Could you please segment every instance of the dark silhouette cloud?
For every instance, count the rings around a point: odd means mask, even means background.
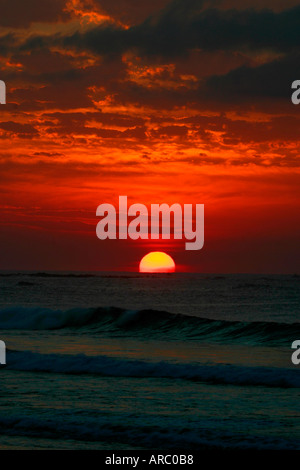
[[[262,99],[273,99],[282,98],[289,102],[291,94],[291,83],[300,76],[300,54],[295,52],[294,54],[289,54],[273,61],[256,67],[249,67],[245,66],[235,69],[224,75],[214,76],[209,77],[206,84],[208,92],[214,95],[218,100],[225,101],[244,101],[255,98]]]
[[[78,31],[70,36],[58,39],[67,47],[87,48],[101,55],[110,54],[119,54],[127,50],[135,49],[142,55],[170,57],[175,57],[185,53],[191,49],[198,48],[211,51],[222,49],[238,50],[242,48],[251,50],[270,49],[281,52],[297,50],[300,45],[300,6],[278,12],[267,9],[259,11],[253,9],[241,10],[221,10],[214,8],[202,9],[203,3],[195,0],[175,0],[157,16],[151,16],[141,23],[126,29],[111,25],[105,27],[101,26],[84,33]],[[41,46],[41,38],[33,38],[26,44],[28,48]]]
[[[55,22],[59,20],[66,20],[69,16],[64,9],[65,5],[65,0],[20,0],[2,0],[1,3],[0,26],[6,27],[25,28],[35,22]]]

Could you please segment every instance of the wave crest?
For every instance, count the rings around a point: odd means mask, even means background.
[[[155,310],[129,310],[112,307],[90,308],[77,308],[66,310],[54,309],[39,307],[8,307],[0,309],[0,330],[52,330],[70,328],[110,335],[117,334],[147,337],[150,335],[166,339],[180,339],[203,340],[217,342],[232,341],[250,344],[290,345],[295,338],[300,336],[300,323],[293,324],[269,322],[250,322],[215,320],[180,314],[176,314]]]
[[[298,370],[272,367],[253,367],[236,365],[222,364],[176,363],[166,361],[154,362],[147,362],[140,360],[133,360],[123,359],[102,355],[98,356],[51,354],[41,354],[28,351],[8,351],[6,368],[10,370],[71,374],[89,374],[118,377],[144,377],[177,379],[199,381],[217,384],[246,385],[291,388],[300,388],[300,376]]]

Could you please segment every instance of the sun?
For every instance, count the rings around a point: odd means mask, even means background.
[[[141,259],[139,267],[139,272],[144,273],[168,273],[175,272],[175,263],[173,259],[167,254],[163,252],[150,252]]]

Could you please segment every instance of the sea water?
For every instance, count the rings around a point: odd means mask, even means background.
[[[300,338],[300,276],[271,275],[216,275],[192,274],[146,275],[122,273],[24,273],[3,272],[0,276],[0,338],[6,345],[6,365],[0,366],[0,449],[149,449],[154,450],[249,449],[300,449],[299,389],[300,385],[300,366],[293,365],[291,344]]]

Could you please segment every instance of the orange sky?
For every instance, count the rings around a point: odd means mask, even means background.
[[[4,0],[0,22],[0,78],[7,84],[7,105],[0,105],[1,245],[0,269],[63,270],[135,270],[142,256],[149,250],[164,250],[170,253],[182,270],[206,272],[299,272],[299,186],[300,108],[291,103],[291,82],[300,78],[299,46],[300,38],[295,32],[300,10],[296,1],[270,1],[241,3],[235,0],[218,2],[194,0],[159,1],[53,0],[38,1]],[[129,203],[205,203],[205,247],[199,252],[186,253],[182,244],[108,241],[103,243],[96,238],[96,209],[99,204],[109,202],[117,204],[118,195],[128,195]]]

